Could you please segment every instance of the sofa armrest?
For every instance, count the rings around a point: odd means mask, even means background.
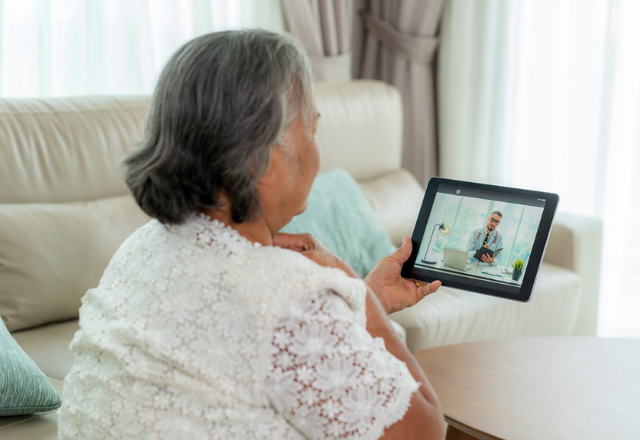
[[[602,223],[599,219],[571,214],[563,213],[558,213],[554,222],[545,254],[544,261],[570,270],[578,274],[582,280],[583,292],[576,325],[573,335],[593,335],[597,334],[601,268],[602,238]]]

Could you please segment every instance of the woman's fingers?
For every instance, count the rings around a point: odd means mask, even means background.
[[[432,293],[436,292],[441,285],[442,285],[441,281],[435,281],[431,283],[430,283],[423,287],[424,289],[425,287],[428,291],[428,293]]]
[[[403,263],[408,260],[411,255],[412,247],[412,243],[410,238],[404,235],[402,245],[398,250],[398,253],[400,257],[401,261],[399,262]]]
[[[441,284],[434,285],[435,282],[433,283],[421,285],[421,287],[416,290],[416,303],[420,301],[426,297],[427,296],[435,292],[439,286]]]
[[[397,264],[401,265],[408,260],[411,255],[412,247],[412,243],[409,237],[404,236],[403,239],[402,246],[400,247],[393,253],[386,258],[390,259]]]
[[[310,234],[300,234],[278,233],[273,238],[273,245],[279,247],[287,249],[294,250],[299,252],[310,251],[317,249],[317,240]]]
[[[416,281],[404,280],[406,288],[410,292],[414,292],[415,298],[416,303],[428,295],[437,291],[442,284],[440,281],[435,281],[431,283],[428,283]],[[413,283],[416,287],[412,287]]]

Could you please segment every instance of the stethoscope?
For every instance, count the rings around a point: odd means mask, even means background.
[[[498,234],[497,230],[496,233],[494,237],[494,241],[493,241],[492,245],[495,245],[497,240]],[[478,240],[482,234],[482,232],[479,232],[478,236],[477,236],[476,240]]]

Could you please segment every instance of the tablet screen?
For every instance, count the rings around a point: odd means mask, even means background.
[[[557,195],[553,194],[440,179],[431,179],[413,236],[414,248],[410,261],[411,269],[403,267],[403,276],[411,272],[411,278],[429,281],[437,279],[448,285],[497,296],[524,301],[529,300],[548,237],[557,204]]]

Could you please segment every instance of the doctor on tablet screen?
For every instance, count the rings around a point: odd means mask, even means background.
[[[473,231],[470,235],[467,245],[467,250],[469,254],[469,259],[473,262],[479,261],[473,257],[476,251],[483,246],[495,252],[498,249],[503,249],[503,235],[498,233],[497,229],[503,216],[501,211],[495,211],[490,215],[485,228],[480,228]],[[485,254],[486,255],[482,255],[482,262],[492,265],[496,265],[497,263],[495,254],[491,257]]]

